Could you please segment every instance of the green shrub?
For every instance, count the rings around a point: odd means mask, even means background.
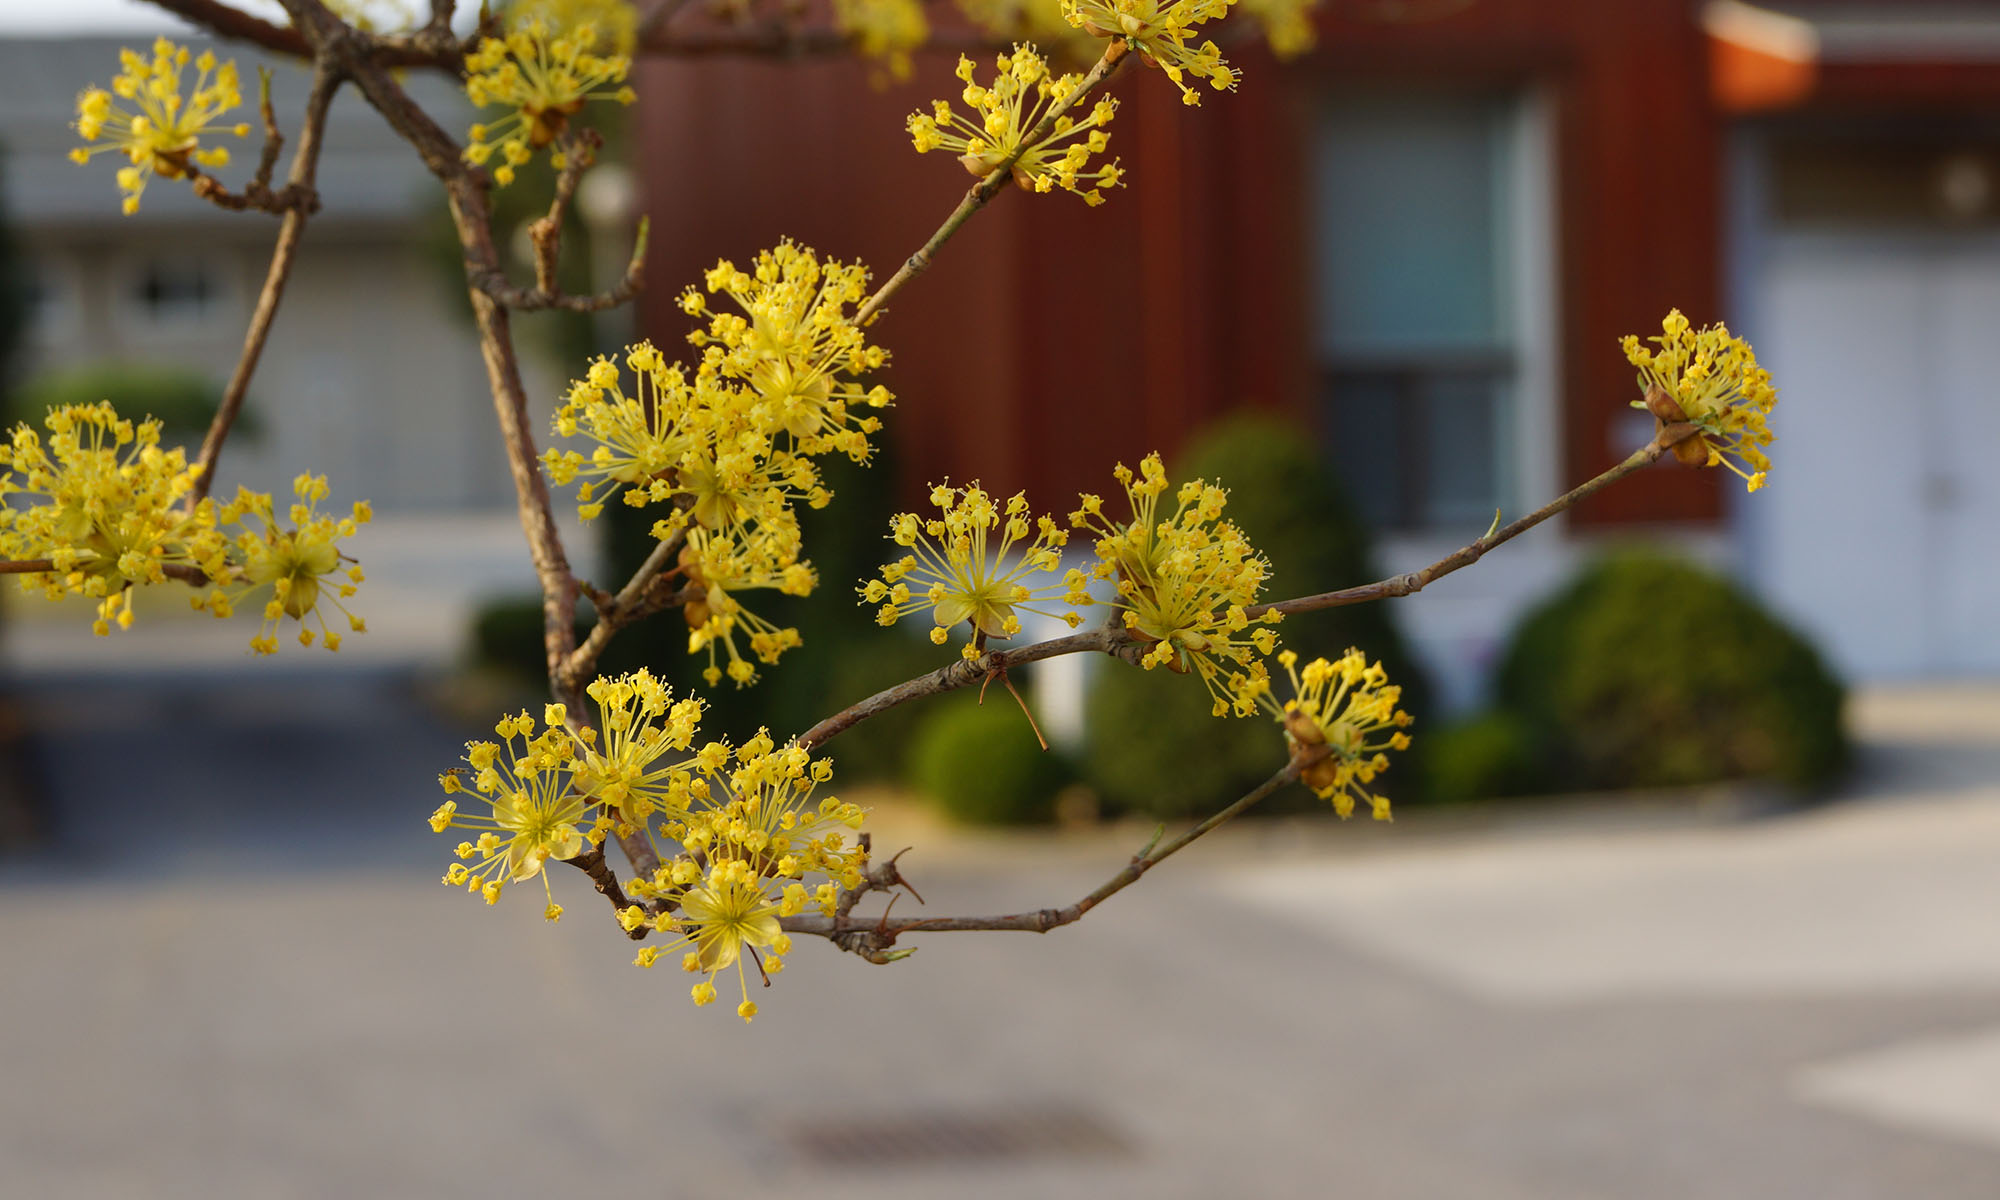
[[[1113,663],[1098,663],[1088,703],[1086,775],[1110,807],[1165,819],[1209,811],[1253,787],[1283,763],[1283,738],[1269,720],[1212,717],[1207,693],[1198,681],[1162,670],[1147,672]],[[1345,587],[1376,578],[1365,531],[1315,440],[1294,426],[1271,416],[1248,414],[1230,418],[1197,439],[1173,472],[1174,481],[1204,477],[1229,489],[1228,515],[1273,564],[1265,595],[1275,599]],[[1381,660],[1391,679],[1404,687],[1404,707],[1418,719],[1416,746],[1399,756],[1384,783],[1397,801],[1417,798],[1421,789],[1422,723],[1427,714],[1425,679],[1398,634],[1386,605],[1350,606],[1291,617],[1277,627],[1282,642],[1305,657],[1336,657],[1352,645]],[[1316,806],[1304,789],[1288,789],[1266,804],[1303,810]]]
[[[1845,765],[1848,749],[1841,721],[1843,688],[1811,645],[1734,585],[1691,565],[1633,552],[1602,560],[1522,619],[1494,680],[1497,706],[1521,719],[1546,750],[1545,787],[1600,788],[1684,785],[1734,778],[1766,779],[1802,788],[1824,784]]]
[[[1456,803],[1520,794],[1535,790],[1540,780],[1540,748],[1532,730],[1514,713],[1490,709],[1468,719],[1448,724],[1425,735],[1427,798],[1440,803]]]
[[[955,820],[973,824],[1020,824],[1045,822],[1053,818],[1056,794],[1074,777],[1061,757],[1053,751],[1044,752],[1012,697],[995,689],[981,706],[974,695],[961,693],[938,700],[922,714],[910,751],[908,766],[910,785]]]
[[[137,419],[153,416],[162,422],[164,440],[175,445],[197,441],[205,432],[221,400],[222,385],[201,372],[154,365],[108,363],[45,372],[27,381],[18,392],[9,415],[11,422],[27,422],[39,428],[46,413],[55,407],[112,401],[120,415]],[[254,406],[246,406],[239,414],[231,436],[255,440],[262,433]]]

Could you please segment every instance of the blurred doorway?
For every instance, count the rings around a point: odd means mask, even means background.
[[[2000,553],[2000,393],[1993,368],[2000,345],[2000,230],[1969,228],[1953,231],[1811,230],[1778,233],[1767,248],[1760,309],[1761,345],[1782,392],[1775,419],[1780,459],[1768,493],[1759,497],[1763,582],[1775,600],[1808,623],[1843,672],[1856,679],[2000,674]]]

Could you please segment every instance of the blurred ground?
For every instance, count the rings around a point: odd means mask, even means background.
[[[1868,749],[1850,792],[1830,806],[1788,813],[1734,792],[1445,815],[1408,813],[1393,827],[1282,822],[1242,828],[1192,850],[1076,926],[1052,935],[933,935],[913,959],[883,969],[803,944],[747,1029],[722,1007],[694,1010],[677,970],[638,971],[579,875],[555,878],[570,916],[548,928],[526,894],[491,909],[437,885],[446,847],[424,827],[437,774],[471,732],[440,716],[410,672],[289,654],[250,673],[27,671],[18,685],[56,826],[51,846],[0,863],[0,1193],[41,1197],[306,1197],[553,1194],[1096,1197],[1310,1196],[1443,1198],[1994,1197],[2000,1179],[2000,689],[1870,693],[1856,707]],[[1110,874],[1146,833],[1127,827],[1071,838],[954,836],[891,804],[879,819],[878,847],[919,846],[904,862],[935,911],[1007,911],[1069,901]]]

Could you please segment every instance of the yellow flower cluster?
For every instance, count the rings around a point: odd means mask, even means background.
[[[56,599],[72,594],[98,599],[95,632],[108,635],[112,621],[127,629],[132,622],[131,588],[166,581],[168,567],[198,568],[205,576],[226,573],[225,540],[217,531],[213,504],[189,510],[182,504],[199,475],[199,466],[188,466],[183,449],[160,450],[160,422],[122,420],[108,402],[55,409],[46,417],[47,443],[26,423],[15,427],[9,444],[0,447],[0,495],[38,498],[32,504],[0,508],[0,554],[11,560],[50,560],[51,571],[20,576],[22,586]]]
[[[56,599],[72,594],[98,600],[94,629],[100,636],[133,623],[132,589],[178,576],[185,582],[214,584],[209,594],[194,596],[194,606],[226,618],[244,596],[268,587],[272,594],[250,646],[262,654],[275,652],[274,628],[284,615],[301,622],[300,642],[310,646],[315,636],[303,624],[325,604],[353,595],[362,573],[335,545],[372,516],[367,503],[356,504],[351,517],[336,520],[315,512],[328,487],[323,477],[299,476],[291,529],[277,528],[269,495],[241,490],[230,504],[186,503],[201,468],[188,465],[183,449],[160,449],[160,422],[121,419],[109,402],[56,408],[46,417],[47,441],[23,423],[0,450],[0,495],[34,499],[0,508],[0,555],[12,561],[48,560],[50,570],[20,574],[22,587]],[[262,529],[227,533],[247,515],[257,516]],[[327,648],[337,650],[341,639],[318,617]],[[346,581],[324,586],[321,580],[338,572]],[[354,632],[366,628],[360,618],[346,614]]]
[[[867,438],[881,427],[879,419],[855,410],[884,408],[894,399],[884,386],[864,387],[857,377],[887,365],[888,352],[870,344],[848,311],[866,299],[868,274],[864,266],[825,260],[788,239],[758,255],[753,272],[744,272],[725,259],[707,272],[704,283],[708,295],[725,294],[741,313],[713,311],[703,293],[690,286],[679,299],[687,315],[708,319],[708,328],[690,333],[689,341],[704,352],[700,371],[743,383],[759,398],[750,420],[759,433],[784,436],[798,453],[812,456],[837,451],[863,463],[871,452]]]
[[[702,591],[702,598],[686,605],[690,654],[707,653],[709,663],[703,674],[710,687],[718,684],[725,673],[739,688],[756,680],[756,668],[739,652],[737,635],[746,635],[749,652],[766,665],[776,664],[784,652],[803,644],[796,628],[779,627],[744,607],[737,594],[753,590],[774,590],[790,596],[808,596],[817,584],[817,573],[800,558],[800,542],[796,518],[788,511],[780,521],[757,525],[733,537],[718,535],[699,527],[691,530],[679,560],[689,583]],[[717,664],[716,647],[723,648],[729,661],[726,670]]]
[[[692,375],[645,342],[629,347],[624,363],[637,379],[628,391],[617,365],[601,358],[570,388],[555,417],[555,433],[597,442],[590,454],[551,447],[542,460],[558,487],[579,481],[580,516],[593,519],[614,494],[633,507],[667,502],[672,512],[652,526],[656,539],[687,537],[676,564],[692,594],[683,609],[691,627],[690,652],[708,654],[707,680],[746,685],[758,676],[751,658],[769,664],[800,643],[797,630],[774,625],[744,608],[741,593],[757,589],[806,596],[818,581],[802,554],[796,506],[822,507],[831,500],[813,458],[836,451],[864,463],[880,420],[866,411],[890,403],[888,390],[858,378],[888,361],[852,321],[851,311],[866,295],[866,269],[819,259],[812,250],[787,242],[760,254],[751,273],[724,261],[706,274],[706,294],[691,287],[680,297],[683,310],[708,322],[689,337],[703,354]],[[709,296],[726,295],[733,308],[711,309]]]
[[[649,876],[630,881],[631,904],[618,918],[627,931],[666,934],[673,939],[641,948],[635,964],[650,968],[665,954],[684,949],[683,969],[704,976],[691,992],[697,1006],[715,999],[714,975],[735,966],[742,994],[739,1016],[754,1017],[742,961],[747,956],[765,978],[780,972],[790,945],[778,922],[813,903],[830,915],[842,887],[859,886],[866,853],[846,836],[864,816],[857,806],[813,793],[832,776],[832,764],[795,745],[777,746],[765,732],[734,749],[719,741],[691,750],[701,715],[699,700],[674,700],[666,687],[644,670],[595,682],[588,690],[604,728],[571,733],[563,705],[545,706],[542,731],[525,711],[497,723],[499,740],[468,743],[464,766],[439,776],[448,798],[429,818],[434,832],[463,828],[477,836],[459,844],[443,880],[495,903],[509,884],[541,876],[549,921],[561,916],[547,883],[547,862],[573,859],[614,832],[668,838],[680,848]],[[460,798],[483,809],[462,813]]]
[[[1643,394],[1657,388],[1660,394],[1634,402],[1634,407],[1648,408],[1660,421],[1690,421],[1702,431],[1686,445],[1693,451],[1686,460],[1711,466],[1724,465],[1744,479],[1752,493],[1764,485],[1770,462],[1763,449],[1775,439],[1768,427],[1768,414],[1778,398],[1767,371],[1758,366],[1752,348],[1720,323],[1697,331],[1676,308],[1663,321],[1663,335],[1651,339],[1660,349],[1648,350],[1636,335],[1622,339],[1626,358],[1639,369],[1638,383]]]
[[[189,176],[195,165],[213,168],[228,164],[229,152],[225,146],[200,147],[199,137],[217,132],[248,136],[249,124],[220,125],[216,119],[242,102],[234,61],[218,63],[212,52],[205,51],[194,60],[198,73],[191,93],[183,98],[180,78],[191,57],[188,50],[160,37],[155,43],[151,60],[130,49],[120,50],[122,72],[113,79],[111,90],[89,87],[78,96],[76,129],[83,141],[102,144],[72,149],[69,158],[80,164],[105,151],[123,152],[129,163],[117,172],[117,183],[125,193],[123,212],[136,213],[147,180],[152,174],[171,179]],[[129,110],[114,101],[114,95],[134,106]]]
[[[908,77],[911,69],[910,53],[921,47],[929,37],[929,24],[919,0],[833,0],[834,26],[851,41],[861,54],[882,63],[889,78],[900,80]]]
[[[1223,60],[1216,42],[1206,41],[1191,50],[1187,44],[1199,25],[1225,17],[1235,0],[1062,0],[1064,14],[1071,24],[1098,37],[1123,38],[1143,55],[1142,61],[1161,68],[1182,93],[1184,103],[1198,106],[1201,96],[1185,81],[1188,75],[1207,80],[1214,90],[1233,90],[1237,78],[1235,70]]]
[[[224,619],[249,598],[270,591],[262,609],[262,625],[250,645],[257,653],[272,654],[278,649],[275,633],[281,619],[289,616],[300,624],[296,637],[304,647],[313,644],[314,632],[305,626],[308,615],[316,620],[326,648],[338,651],[343,636],[326,624],[324,605],[339,609],[351,632],[366,632],[365,621],[346,609],[342,601],[353,596],[364,577],[361,566],[341,553],[337,544],[372,519],[372,508],[365,502],[355,503],[349,516],[337,518],[317,511],[319,503],[327,498],[330,489],[324,476],[305,474],[294,479],[295,502],[289,509],[290,528],[281,527],[275,517],[272,496],[239,488],[237,496],[218,511],[221,524],[245,523],[245,527],[233,540],[231,555],[234,571],[205,596],[195,598],[195,606]],[[243,518],[255,517],[262,529],[250,529]]]
[[[1318,42],[1312,14],[1321,0],[1236,0],[1240,13],[1262,28],[1273,54],[1282,61],[1293,59],[1312,49]]]
[[[635,881],[632,892],[655,902],[650,924],[656,931],[677,935],[673,941],[641,949],[634,963],[649,968],[663,955],[683,948],[682,969],[705,976],[690,992],[698,1007],[715,1000],[714,975],[735,966],[742,1000],[736,1011],[746,1022],[756,1014],[741,961],[747,954],[765,980],[781,971],[790,943],[778,919],[801,912],[809,902],[831,916],[841,887],[859,886],[866,853],[845,834],[860,826],[863,811],[832,796],[814,802],[816,787],[832,778],[832,764],[792,744],[778,749],[763,731],[736,751],[734,769],[715,768],[704,773],[705,802],[664,828],[683,845],[684,856],[658,869],[651,881]],[[645,910],[636,905],[623,915],[629,929],[647,920]],[[810,891],[803,880],[815,874],[826,879]]]
[[[506,885],[541,875],[549,905],[546,914],[551,921],[561,915],[547,886],[546,865],[550,859],[568,860],[581,853],[586,842],[601,844],[606,828],[583,829],[593,806],[571,785],[578,744],[565,726],[562,705],[547,706],[545,730],[536,735],[534,719],[524,711],[495,725],[500,742],[468,742],[464,767],[440,776],[444,791],[484,802],[485,813],[460,813],[457,800],[446,801],[429,818],[434,832],[457,828],[475,831],[477,840],[461,842],[442,882],[480,894],[488,905],[496,904]]]
[[[1079,606],[1091,604],[1085,573],[1072,569],[1062,582],[1035,586],[1025,581],[1032,575],[1058,572],[1069,534],[1045,514],[1030,521],[1028,500],[1019,492],[1005,502],[1004,512],[976,482],[964,489],[934,486],[930,498],[941,514],[927,521],[910,512],[892,517],[889,539],[913,552],[883,567],[880,578],[868,580],[857,589],[863,602],[881,605],[876,620],[886,627],[905,615],[929,608],[934,624],[929,636],[935,644],[944,645],[953,626],[968,623],[973,634],[961,652],[968,658],[977,657],[987,638],[1010,638],[1021,630],[1020,611],[1062,618],[1073,628],[1082,621],[1076,612],[1037,607],[1035,602],[1063,594],[1063,603]],[[999,529],[998,545],[991,544],[989,533]]]
[[[636,7],[627,0],[515,0],[507,6],[505,14],[506,28],[511,31],[527,31],[539,22],[555,37],[567,37],[584,28],[590,29],[591,38],[583,43],[584,49],[596,54],[630,57],[635,48],[639,20]]]
[[[1407,749],[1411,740],[1405,730],[1412,722],[1409,714],[1398,709],[1402,688],[1390,684],[1380,663],[1369,664],[1361,651],[1352,649],[1336,662],[1317,657],[1298,671],[1296,654],[1288,649],[1277,656],[1292,683],[1294,698],[1279,705],[1269,696],[1268,687],[1258,689],[1258,703],[1279,720],[1294,751],[1329,747],[1327,755],[1308,765],[1300,777],[1322,799],[1331,799],[1338,815],[1344,819],[1352,815],[1357,797],[1368,802],[1375,820],[1392,819],[1388,798],[1369,792],[1367,786],[1391,764],[1385,751]]]
[[[1109,189],[1119,185],[1123,174],[1116,162],[1090,166],[1091,157],[1104,152],[1110,135],[1104,130],[1117,111],[1117,100],[1101,96],[1088,115],[1079,120],[1065,111],[1044,138],[1023,148],[1024,142],[1051,108],[1066,101],[1080,87],[1081,75],[1052,76],[1045,59],[1031,46],[1019,45],[996,59],[996,75],[990,88],[976,83],[974,61],[962,56],[956,74],[966,83],[961,96],[976,116],[961,115],[945,100],[933,101],[933,114],[913,113],[906,124],[918,152],[944,150],[958,153],[960,162],[976,177],[985,178],[1018,153],[1012,168],[1015,183],[1043,194],[1058,186],[1082,196],[1089,205],[1102,204]]]
[[[643,668],[629,675],[596,679],[585,690],[598,709],[598,724],[581,731],[582,748],[573,768],[575,785],[612,817],[614,830],[622,837],[649,830],[648,819],[657,812],[685,812],[689,805],[684,763],[662,763],[665,755],[690,749],[704,710],[699,699],[674,700],[669,689]]]
[[[579,451],[550,448],[543,455],[544,467],[558,487],[585,478],[579,486],[580,516],[592,520],[613,494],[632,507],[671,501],[672,513],[653,525],[652,535],[662,540],[687,534],[677,567],[704,595],[686,604],[691,653],[708,653],[711,686],[726,673],[715,660],[718,646],[728,653],[728,676],[740,686],[756,680],[756,670],[740,651],[737,635],[747,633],[752,654],[769,664],[800,642],[795,630],[780,629],[744,609],[735,592],[768,587],[799,596],[810,592],[817,578],[802,558],[795,503],[822,508],[830,498],[812,461],[777,444],[784,437],[759,430],[760,397],[716,374],[698,374],[692,381],[648,342],[629,347],[625,361],[638,380],[628,394],[615,364],[599,358],[584,379],[573,383],[554,420],[559,436],[584,436],[599,443],[587,460]]]
[[[630,60],[622,54],[600,55],[592,51],[599,37],[595,27],[585,22],[556,33],[542,21],[533,21],[498,38],[484,38],[477,50],[466,58],[468,97],[475,106],[505,105],[512,110],[495,121],[472,125],[464,160],[475,165],[484,164],[497,149],[503,162],[492,171],[495,182],[503,186],[513,181],[516,168],[532,160],[535,151],[556,144],[550,163],[560,170],[565,164],[564,136],[570,119],[592,100],[629,104],[636,98],[631,88],[622,85],[629,70]]]
[[[1270,611],[1253,621],[1244,610],[1256,600],[1270,567],[1233,523],[1222,518],[1228,493],[1199,479],[1181,485],[1174,514],[1161,519],[1157,500],[1170,484],[1157,453],[1143,459],[1138,477],[1121,462],[1114,473],[1127,494],[1131,520],[1111,520],[1097,495],[1083,495],[1070,523],[1097,535],[1095,578],[1115,580],[1123,625],[1151,645],[1141,662],[1148,670],[1160,666],[1198,673],[1213,698],[1215,715],[1248,715],[1268,672],[1257,656],[1272,653],[1277,636],[1269,627],[1280,615]]]

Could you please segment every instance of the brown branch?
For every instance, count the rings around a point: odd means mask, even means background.
[[[1011,667],[1073,653],[1101,652],[1132,659],[1139,653],[1140,643],[1120,627],[1105,627],[1004,651],[990,651],[970,660],[960,659],[930,673],[883,690],[815,724],[797,739],[803,747],[814,748],[861,722],[909,701],[969,686]],[[1521,534],[1612,483],[1656,461],[1698,431],[1690,424],[1663,426],[1654,440],[1619,464],[1528,515],[1473,542],[1421,570],[1353,588],[1247,608],[1246,615],[1253,617],[1268,611],[1295,613],[1412,594],[1439,578],[1478,560],[1487,551]]]
[[[341,65],[368,101],[415,150],[444,187],[465,264],[470,300],[524,533],[543,596],[545,662],[554,697],[580,717],[584,699],[580,687],[560,685],[562,668],[575,650],[574,617],[580,586],[569,566],[528,422],[527,403],[507,309],[481,285],[482,278],[499,271],[500,258],[493,240],[487,176],[465,166],[460,145],[410,98],[386,66],[369,57],[370,43],[327,10],[321,0],[282,0],[295,25],[304,31],[315,54]],[[642,834],[617,839],[637,872],[649,876],[659,863]]]
[[[1011,181],[1016,162],[1049,134],[1062,114],[1110,78],[1129,55],[1124,39],[1111,39],[1099,60],[1070,95],[1050,108],[1021,140],[1015,151],[969,189],[954,210],[918,250],[908,257],[896,273],[872,294],[856,312],[852,323],[860,327],[871,321],[902,286],[928,269],[937,251],[979,210]]]
[[[305,223],[317,206],[315,178],[329,108],[344,75],[326,58],[316,59],[311,87],[286,187],[279,193],[286,201],[267,276],[254,309],[241,353],[205,436],[198,460],[200,467],[187,501],[191,509],[211,492],[218,458],[241,410],[301,244]],[[269,167],[277,156],[272,142],[281,142],[270,107],[268,79],[265,75],[263,104],[267,135],[265,160],[250,190],[268,195]]]
[[[424,32],[445,37],[450,37],[450,24],[456,8],[456,0],[430,0],[430,17]]]
[[[172,563],[161,566],[162,573],[167,577],[197,586],[205,586],[215,581],[200,568],[190,564]],[[0,575],[50,573],[57,569],[52,559],[30,559],[26,560],[0,560]]]
[[[217,0],[151,0],[156,5],[221,38],[247,42],[279,54],[299,58],[314,58],[314,48],[295,18],[290,26],[274,23]],[[377,36],[350,29],[355,38],[356,54],[370,62],[386,68],[432,67],[455,72],[462,67],[462,48],[450,35],[448,26],[439,37],[430,28],[413,35]]]
[[[506,308],[521,311],[556,309],[582,313],[593,313],[621,306],[635,297],[644,285],[644,263],[650,228],[649,218],[642,217],[624,276],[618,284],[604,292],[579,296],[562,293],[553,285],[554,249],[559,234],[548,240],[546,276],[544,272],[544,237],[537,230],[547,218],[538,219],[530,229],[536,245],[538,285],[530,289],[519,288],[509,283],[498,262],[483,264],[467,260],[467,277],[472,286]]]
[[[1117,653],[1136,644],[1124,630],[1106,627],[1007,650],[989,651],[971,659],[956,659],[944,667],[879,692],[817,723],[797,739],[801,746],[811,749],[867,719],[912,700],[969,686],[1008,668],[1073,653],[1086,652]]]
[[[598,892],[606,897],[615,913],[623,913],[632,903],[623,891],[615,873],[608,865],[602,848],[594,846],[586,852],[566,861],[582,870],[589,876]],[[641,926],[625,932],[629,939],[643,940],[649,931],[647,927]]]
[[[250,42],[269,50],[297,57],[311,57],[311,52],[305,39],[296,28],[279,25],[215,0],[154,0],[155,4],[222,38]]]
[[[534,252],[537,290],[553,295],[559,291],[556,276],[565,216],[584,170],[595,161],[596,152],[602,147],[603,139],[595,130],[583,129],[573,136],[565,137],[558,147],[564,158],[564,165],[558,176],[556,188],[547,214],[530,224],[529,230]]]
[[[598,619],[585,638],[566,659],[557,675],[557,688],[567,690],[579,688],[614,635],[640,618],[686,600],[686,590],[657,586],[668,582],[661,575],[674,560],[687,535],[684,528],[657,544],[627,582],[615,596],[606,596],[596,589],[587,589],[598,607]]]
[[[896,921],[847,915],[804,915],[782,918],[779,924],[789,932],[825,937],[844,948],[877,962],[888,960],[887,951],[901,934],[919,932],[1014,931],[1043,933],[1075,922],[1110,897],[1136,882],[1155,866],[1298,778],[1302,771],[1331,752],[1323,746],[1297,756],[1252,791],[1164,844],[1151,845],[1132,857],[1126,866],[1097,888],[1071,905],[989,917],[922,918]]]
[[[1244,612],[1253,619],[1267,612],[1294,614],[1414,594],[1436,580],[1478,561],[1487,551],[1514,538],[1626,476],[1653,463],[1699,432],[1691,423],[1662,426],[1654,440],[1617,465],[1528,514],[1472,542],[1420,570],[1351,588],[1249,607]]]
[[[590,314],[619,306],[631,300],[643,286],[645,254],[649,235],[649,218],[642,217],[625,274],[619,283],[605,292],[582,296],[566,295],[559,287],[557,276],[564,220],[583,172],[592,164],[603,139],[595,130],[585,129],[565,140],[561,147],[565,159],[547,215],[533,221],[528,228],[533,246],[536,286],[529,290],[510,285],[498,263],[468,265],[468,279],[505,307],[521,311],[556,309]]]

